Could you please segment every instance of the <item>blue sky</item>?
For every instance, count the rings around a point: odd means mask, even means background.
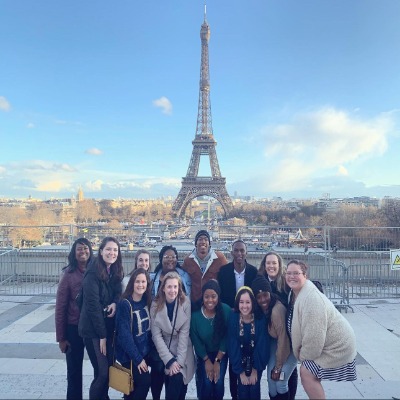
[[[0,197],[35,198],[71,197],[81,185],[87,198],[152,198],[176,196],[188,167],[196,128],[201,48],[199,32],[204,16],[204,2],[200,0],[118,0],[114,1],[2,0],[0,4]],[[396,0],[208,0],[207,18],[211,31],[209,46],[213,128],[222,175],[226,177],[228,193],[260,197],[311,198],[328,193],[333,197],[364,196],[400,196],[399,163],[400,23],[400,2]],[[201,159],[200,174],[209,175],[208,159]]]

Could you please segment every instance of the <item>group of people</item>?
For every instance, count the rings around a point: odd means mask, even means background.
[[[232,260],[229,264],[223,253],[213,250],[209,233],[202,229],[196,234],[194,250],[179,264],[177,250],[172,246],[164,246],[159,253],[159,263],[152,272],[149,252],[140,249],[136,254],[134,270],[124,278],[120,246],[116,238],[108,237],[103,240],[94,258],[90,242],[83,238],[76,240],[72,248],[58,288],[56,306],[56,336],[61,352],[66,353],[68,386],[67,399],[82,399],[82,364],[85,346],[94,371],[94,376],[89,393],[89,399],[108,399],[108,369],[115,359],[126,368],[133,368],[134,389],[125,399],[134,400],[145,399],[151,389],[152,399],[159,399],[164,385],[166,400],[185,399],[188,384],[195,376],[198,400],[223,399],[225,392],[225,374],[228,369],[231,399],[261,399],[260,379],[266,369],[270,399],[294,399],[296,394],[298,365],[302,384],[309,398],[322,399],[326,397],[320,380],[356,380],[355,358],[356,354],[355,335],[347,321],[313,282],[308,279],[308,266],[300,260],[292,260],[285,266],[281,256],[275,252],[267,252],[257,269],[246,261],[247,250],[245,242],[239,239],[233,242],[231,252]]]

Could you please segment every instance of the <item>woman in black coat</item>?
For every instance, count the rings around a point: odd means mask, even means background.
[[[94,378],[90,387],[89,398],[99,400],[108,399],[108,369],[112,362],[112,344],[116,306],[121,296],[123,272],[120,245],[114,237],[105,237],[99,248],[98,255],[87,269],[83,282],[83,295],[82,308],[78,326],[79,334],[84,340],[85,346],[94,370]]]

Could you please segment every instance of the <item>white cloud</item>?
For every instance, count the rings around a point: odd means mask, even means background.
[[[338,168],[337,173],[338,176],[346,176],[348,175],[348,171],[347,170],[344,166],[340,165]]]
[[[0,110],[7,112],[10,111],[11,107],[10,104],[6,98],[2,96],[0,96]]]
[[[347,165],[366,159],[383,155],[387,149],[387,139],[393,127],[393,123],[390,114],[386,113],[371,119],[362,119],[344,111],[328,107],[313,112],[296,115],[291,123],[265,129],[265,135],[266,141],[265,154],[268,164],[266,185],[269,191],[289,191],[307,187],[313,179],[323,175],[333,175],[335,170],[339,175],[348,175]]]
[[[94,155],[99,156],[97,155],[102,155],[103,153],[103,151],[97,148],[90,148],[85,151],[86,154]]]
[[[160,98],[153,101],[153,105],[156,107],[161,108],[161,109],[164,114],[171,115],[172,113],[172,104],[168,98],[164,96],[160,97]]]
[[[90,191],[97,192],[102,190],[102,187],[104,183],[102,180],[98,179],[94,181],[85,182],[85,188]]]

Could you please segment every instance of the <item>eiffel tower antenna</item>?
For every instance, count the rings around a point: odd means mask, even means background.
[[[204,4],[204,20],[200,30],[201,46],[201,57],[198,110],[195,139],[192,141],[193,147],[191,158],[186,176],[182,180],[182,186],[178,195],[172,207],[172,211],[181,217],[192,200],[200,196],[208,196],[213,197],[220,203],[224,210],[226,216],[228,216],[233,207],[232,201],[226,190],[226,179],[221,174],[216,152],[216,142],[213,135],[210,94],[209,58],[208,45],[210,37],[210,29],[206,19],[206,4]],[[211,172],[211,177],[198,177],[200,159],[202,155],[209,157]]]

